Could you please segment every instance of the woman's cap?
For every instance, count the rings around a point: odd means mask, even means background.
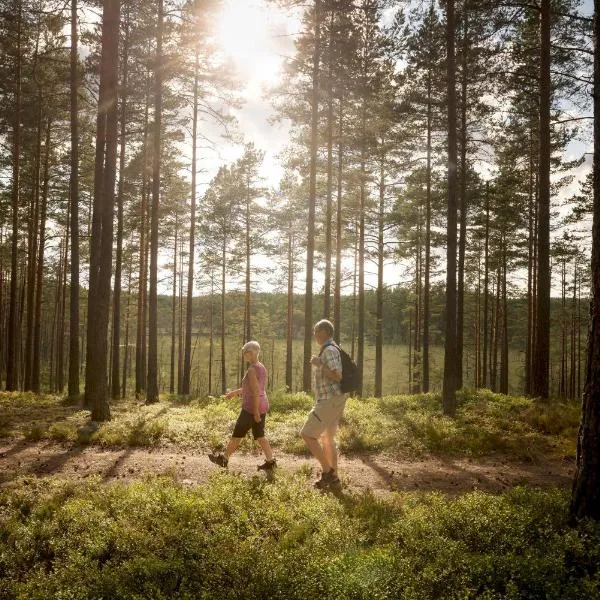
[[[242,353],[243,353],[250,350],[255,350],[257,353],[260,352],[260,346],[258,342],[256,341],[250,341],[246,343],[245,343],[243,347],[242,348]]]

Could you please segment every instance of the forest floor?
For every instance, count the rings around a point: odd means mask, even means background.
[[[383,453],[364,452],[340,457],[339,472],[344,488],[357,493],[369,491],[379,495],[395,491],[436,491],[452,496],[476,490],[499,494],[518,485],[544,489],[570,486],[574,471],[574,459],[569,456],[540,457],[525,461],[502,455],[474,458],[435,456],[400,459],[387,456]],[[169,474],[183,484],[192,486],[204,484],[218,468],[209,461],[206,455],[174,448],[141,448],[129,447],[105,449],[101,447],[41,442],[7,438],[0,440],[0,486],[20,477],[38,478],[55,475],[74,480],[83,480],[92,476],[98,476],[108,483],[114,481],[129,482],[151,475]],[[277,452],[278,470],[318,474],[317,461],[296,455]],[[257,475],[256,467],[263,459],[259,453],[240,452],[230,459],[229,471],[250,478]]]

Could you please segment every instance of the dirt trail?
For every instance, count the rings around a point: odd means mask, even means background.
[[[428,457],[420,459],[395,460],[380,454],[341,456],[339,467],[340,477],[350,490],[359,492],[369,489],[378,494],[396,490],[411,491],[438,491],[453,495],[477,489],[495,494],[521,484],[542,488],[570,486],[574,470],[573,461],[554,458],[527,463],[510,461],[504,457],[473,459],[442,457]],[[210,462],[205,455],[173,449],[121,448],[104,449],[94,446],[66,446],[44,443],[34,443],[21,440],[0,440],[0,486],[21,475],[40,477],[54,474],[76,479],[83,479],[92,475],[99,475],[107,481],[131,481],[149,474],[170,473],[183,483],[190,485],[202,484],[217,467]],[[239,454],[232,456],[228,471],[249,476],[257,474],[256,465],[263,460],[259,454]],[[316,478],[317,468],[315,460],[288,454],[275,453],[280,470],[312,469]]]

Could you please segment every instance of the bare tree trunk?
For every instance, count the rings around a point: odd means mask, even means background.
[[[128,71],[129,31],[129,8],[127,6],[125,20],[125,36],[123,46],[123,70],[121,86],[121,122],[119,168],[119,178],[117,198],[117,241],[115,263],[113,303],[113,319],[112,326],[113,334],[112,357],[111,398],[115,400],[119,399],[121,390],[120,372],[121,314],[121,292],[123,245],[123,200],[125,177],[126,133],[127,117]]]
[[[550,258],[549,254],[550,238],[550,160],[551,150],[550,127],[551,91],[551,59],[550,54],[551,32],[551,0],[541,0],[541,44],[540,67],[540,94],[539,125],[540,129],[539,178],[539,194],[538,253],[537,326],[536,346],[534,353],[532,390],[534,395],[545,399],[549,398],[549,363],[550,341],[549,337],[550,323]]]
[[[422,373],[422,385],[424,393],[428,393],[430,389],[430,337],[429,333],[430,327],[430,282],[431,260],[431,181],[432,177],[431,168],[432,106],[432,85],[431,66],[429,63],[427,75],[427,141],[426,186],[426,217],[425,250],[424,286],[423,295],[423,350]]]
[[[158,316],[157,293],[158,263],[158,216],[160,197],[160,175],[161,153],[162,119],[162,97],[163,63],[162,49],[163,23],[163,0],[158,0],[158,15],[156,49],[155,80],[155,100],[153,158],[152,204],[150,238],[150,268],[149,299],[148,306],[149,310],[148,365],[146,404],[157,403],[159,399],[158,338]]]
[[[358,369],[358,381],[357,396],[363,396],[364,372],[365,314],[365,223],[366,201],[366,138],[367,134],[366,129],[366,101],[363,97],[361,113],[361,144],[360,167],[360,186],[359,223],[358,256],[358,294],[357,357],[356,362]]]
[[[12,187],[11,194],[12,216],[11,265],[10,292],[8,326],[8,339],[6,389],[8,391],[16,390],[18,386],[17,340],[18,336],[17,323],[17,277],[19,202],[20,180],[21,124],[21,39],[22,17],[22,0],[17,0],[17,54],[15,80],[15,104],[12,153]]]
[[[327,111],[327,193],[325,223],[325,271],[324,294],[324,307],[323,314],[325,318],[329,319],[331,310],[331,273],[332,251],[332,204],[333,182],[333,122],[334,118],[333,105],[333,53],[332,49],[333,33],[334,12],[333,8],[330,12],[329,38],[328,51],[328,93],[327,100],[328,104]]]
[[[137,310],[136,353],[136,378],[135,391],[136,397],[142,394],[146,384],[146,341],[147,333],[146,329],[147,261],[147,168],[147,155],[149,120],[149,103],[150,99],[149,80],[147,75],[143,141],[142,148],[142,173],[140,229],[140,254],[138,287]]]
[[[286,388],[290,393],[293,389],[293,335],[294,281],[294,262],[293,247],[294,243],[293,226],[293,221],[290,219],[288,230],[288,279],[287,302],[286,344]]]
[[[339,104],[338,147],[337,187],[336,226],[336,264],[334,288],[334,340],[339,343],[341,339],[341,274],[342,228],[343,228],[342,213],[343,177],[343,97],[340,95]]]
[[[462,17],[463,35],[462,44],[461,77],[461,122],[460,131],[461,143],[460,198],[460,234],[458,264],[457,303],[457,347],[456,364],[457,368],[456,379],[456,385],[459,390],[463,387],[464,315],[464,283],[467,228],[467,185],[468,181],[467,148],[467,103],[468,81],[467,54],[469,46],[468,33],[468,1],[464,0],[463,4]]]
[[[382,146],[380,164],[379,199],[378,228],[378,265],[376,323],[376,350],[375,373],[375,397],[382,397],[383,383],[383,282],[384,260],[384,222],[385,200],[385,159],[384,140],[382,136],[381,142]]]
[[[124,346],[123,369],[121,396],[122,398],[126,397],[128,379],[129,369],[129,337],[130,315],[131,293],[132,267],[130,262],[128,274],[127,299],[125,323],[125,341]]]
[[[86,404],[91,407],[92,413],[91,418],[95,421],[105,421],[111,417],[108,403],[107,374],[108,342],[107,338],[109,315],[113,236],[114,190],[116,174],[118,135],[118,115],[117,96],[118,74],[118,41],[120,6],[120,0],[105,0],[103,17],[101,83],[101,92],[98,122],[105,120],[104,128],[106,153],[104,165],[101,171],[102,181],[96,188],[98,195],[94,199],[94,212],[91,247],[96,251],[95,261],[91,261],[90,272],[90,294],[88,298],[88,337],[86,364]],[[101,154],[103,144],[99,144],[96,149]]]
[[[190,217],[188,271],[185,332],[185,350],[183,370],[182,395],[189,395],[190,391],[191,369],[191,348],[192,326],[194,271],[194,261],[196,218],[196,190],[197,152],[198,122],[199,72],[199,57],[197,51],[195,57],[192,128],[191,200]]]
[[[482,387],[486,389],[487,385],[488,353],[488,315],[489,293],[489,240],[490,218],[489,187],[489,182],[486,183],[486,193],[485,208],[486,212],[485,231],[484,266],[484,286],[483,333],[482,374]]]
[[[226,284],[226,238],[223,239],[222,252],[221,292],[221,390],[222,394],[225,394],[227,390],[227,380],[225,356],[226,356],[225,349],[225,306]]]
[[[69,326],[69,358],[68,397],[73,398],[79,397],[80,391],[80,381],[79,377],[80,361],[79,345],[80,331],[79,304],[79,204],[79,150],[78,96],[79,81],[78,70],[78,41],[77,0],[71,0],[71,36],[70,59],[70,118],[71,140],[70,175],[70,188],[69,192],[71,227],[71,240]]]
[[[317,165],[317,147],[319,81],[320,43],[320,0],[314,0],[314,49],[312,71],[311,124],[310,159],[310,174],[308,208],[307,253],[305,300],[303,371],[303,390],[307,392],[311,390],[311,370],[310,359],[312,351],[312,329],[313,323],[312,310],[314,256],[315,234],[316,177]]]
[[[28,239],[27,297],[26,330],[25,334],[24,389],[30,392],[32,379],[33,363],[34,328],[36,285],[36,260],[38,249],[38,228],[40,207],[39,203],[40,193],[40,171],[42,147],[42,97],[41,88],[38,83],[38,92],[37,101],[38,105],[37,124],[37,136],[34,169],[32,197],[29,216]],[[33,70],[35,79],[37,64],[37,40],[36,46]]]
[[[446,27],[448,107],[448,204],[446,305],[445,313],[446,325],[443,391],[443,409],[445,414],[452,416],[456,413],[457,366],[456,360],[457,356],[456,295],[456,253],[457,231],[457,204],[456,200],[457,174],[456,106],[455,71],[455,0],[448,0],[446,4]]]
[[[594,44],[594,153],[593,176],[593,215],[592,246],[590,323],[587,358],[586,377],[577,447],[577,460],[571,500],[570,512],[573,519],[591,518],[600,521],[600,50],[598,37],[600,33],[600,0],[594,0],[593,40]]]
[[[508,394],[509,367],[508,366],[508,316],[507,312],[508,308],[507,295],[507,268],[506,241],[503,236],[502,245],[502,324],[503,328],[502,343],[502,353],[501,360],[502,364],[500,382],[500,393]]]
[[[44,259],[45,244],[46,240],[45,233],[46,226],[49,172],[51,131],[51,123],[49,119],[46,128],[45,152],[41,212],[39,239],[39,245],[37,265],[37,276],[35,308],[33,347],[32,388],[33,393],[40,393],[40,371],[41,339],[41,309],[43,289]]]
[[[176,343],[176,313],[177,291],[177,263],[178,241],[178,220],[176,215],[175,226],[174,248],[173,257],[173,277],[172,300],[171,331],[170,373],[169,386],[169,393],[173,394],[175,391],[175,365]]]

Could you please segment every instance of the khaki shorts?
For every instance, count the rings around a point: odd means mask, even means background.
[[[306,437],[317,439],[327,430],[331,430],[334,435],[345,407],[346,399],[346,395],[340,395],[317,403],[310,412],[305,423],[299,433]]]

